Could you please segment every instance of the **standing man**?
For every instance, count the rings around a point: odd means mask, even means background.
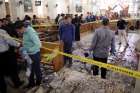
[[[91,48],[93,52],[93,56],[94,60],[105,63],[107,63],[108,56],[109,52],[109,48],[111,47],[111,53],[114,54],[115,50],[115,36],[113,32],[113,31],[110,30],[108,26],[109,24],[109,20],[105,18],[104,20],[103,18],[102,24],[103,26],[95,30],[95,34],[92,40],[92,43]],[[93,74],[94,75],[98,75],[99,73],[99,67],[97,66],[92,66]],[[106,79],[106,71],[108,71],[104,68],[101,68],[101,78]]]
[[[23,84],[20,80],[18,76],[18,73],[16,73],[17,71],[15,64],[14,65],[12,61],[14,60],[9,60],[11,56],[9,53],[9,47],[10,49],[9,44],[10,46],[19,47],[20,45],[20,44],[11,38],[5,30],[1,29],[2,24],[2,20],[0,18],[0,93],[7,93],[7,88],[5,80],[5,76],[8,76],[6,75],[10,76],[10,77],[14,84],[15,88],[18,88]]]
[[[37,33],[30,25],[29,23],[26,23],[26,25],[22,22],[20,21],[16,23],[15,24],[16,30],[22,33],[23,33],[23,48],[26,50],[33,62],[31,65],[31,73],[29,79],[29,84],[24,88],[31,88],[37,85],[37,86],[41,84],[42,77],[41,74],[40,63],[41,59],[40,54],[41,43]],[[35,77],[36,75],[36,82],[35,80],[34,76]]]
[[[75,39],[75,28],[73,24],[71,22],[72,20],[70,16],[66,16],[63,24],[60,25],[59,30],[60,40],[62,40],[64,44],[64,52],[70,54],[72,54],[72,43]],[[69,61],[68,66],[71,67],[72,63],[72,58],[66,57],[65,55],[64,60],[65,63],[63,64],[66,64],[68,60],[68,63]]]
[[[81,23],[80,22],[80,18],[78,17],[78,13],[77,15],[76,13],[75,18],[73,18],[72,22],[75,26],[75,41],[80,41],[80,27]]]
[[[58,21],[60,17],[60,15],[59,13],[55,19],[55,23],[58,24]]]
[[[125,41],[127,47],[128,45],[127,37],[126,30],[127,22],[123,19],[120,17],[119,21],[117,23],[118,32],[119,38],[119,45],[123,44],[122,43],[122,40],[124,37]]]
[[[64,23],[65,15],[66,14],[61,14],[61,15],[58,20],[58,24],[59,26]]]

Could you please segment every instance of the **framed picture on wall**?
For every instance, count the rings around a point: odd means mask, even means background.
[[[78,5],[76,5],[76,11],[77,13],[81,13],[82,11],[82,6]]]
[[[35,6],[41,6],[41,1],[35,1]]]
[[[32,0],[24,0],[24,11],[27,12],[33,12]]]

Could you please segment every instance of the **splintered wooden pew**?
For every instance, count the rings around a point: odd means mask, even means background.
[[[47,60],[43,60],[43,55],[47,54],[51,54],[53,52],[46,49],[47,48],[54,50],[57,49],[60,51],[63,51],[63,43],[54,43],[46,42],[42,42],[41,55],[41,60],[42,58],[41,62],[45,64],[46,64],[46,61]],[[54,71],[56,71],[56,72],[60,70],[63,66],[64,61],[63,60],[63,56],[59,54],[53,59],[54,60],[50,63],[47,63],[48,65],[52,65],[54,67]]]

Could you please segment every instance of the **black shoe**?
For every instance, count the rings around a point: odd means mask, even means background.
[[[35,87],[35,85],[31,85],[29,84],[25,86],[24,85],[23,89],[30,89],[34,87]]]
[[[127,43],[126,46],[127,47],[130,45]]]
[[[20,88],[24,83],[24,81],[20,81],[22,82],[19,82],[19,84],[14,86],[14,88]]]
[[[68,68],[72,67],[72,64],[68,64],[67,66]]]
[[[121,41],[120,43],[117,44],[121,45]]]
[[[106,79],[106,77],[105,76],[101,76],[102,79]]]
[[[41,85],[41,81],[37,81],[36,84],[36,86],[40,86]]]

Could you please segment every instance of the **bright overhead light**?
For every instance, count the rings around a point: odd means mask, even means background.
[[[9,0],[5,0],[5,2],[9,2]]]

